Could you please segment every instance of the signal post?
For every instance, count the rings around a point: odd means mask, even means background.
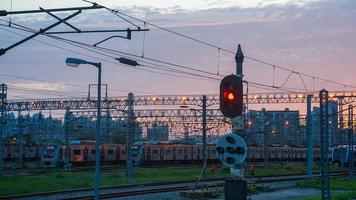
[[[244,162],[247,154],[247,146],[245,141],[240,135],[244,130],[243,101],[243,80],[242,65],[244,57],[240,44],[238,46],[237,52],[235,56],[236,66],[236,75],[229,75],[223,78],[220,84],[220,110],[225,117],[230,118],[233,124],[233,133],[227,134],[220,139],[216,147],[216,152],[217,156],[225,166],[229,167],[233,178],[225,180],[225,199],[230,200],[247,200],[247,180],[243,176],[243,168],[241,164]]]

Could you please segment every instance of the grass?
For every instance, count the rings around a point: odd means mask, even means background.
[[[355,199],[356,197],[356,179],[340,178],[336,178],[338,179],[331,179],[330,189],[335,190],[335,191],[331,193],[331,198],[334,200],[348,200]],[[297,187],[302,188],[311,188],[320,189],[320,182],[319,180],[315,180],[311,182],[306,181],[302,181],[297,183]],[[309,200],[318,200],[322,198],[319,196],[312,196],[304,199]],[[342,190],[344,191],[339,191]]]
[[[65,173],[55,172],[34,176],[17,175],[4,177],[0,182],[0,196],[31,193],[79,188],[92,187],[94,179],[94,173],[90,172],[69,172]],[[198,179],[202,168],[194,167],[191,168],[180,168],[176,169],[168,168],[135,168],[134,173],[133,183],[156,182],[189,179]],[[256,168],[255,175],[274,175],[296,173],[305,173],[305,167],[287,166],[283,167]],[[103,186],[126,184],[125,172],[114,172],[112,173],[102,173],[101,176],[100,185]],[[206,173],[206,177],[211,178],[229,177],[229,170],[226,168],[220,168],[214,173],[208,169]]]

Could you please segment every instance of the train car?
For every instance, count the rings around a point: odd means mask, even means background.
[[[353,146],[353,152],[351,155],[351,152],[349,148],[349,145],[339,145],[339,146],[331,148],[331,161],[332,163],[340,166],[342,162],[346,165],[344,166],[350,166],[351,156],[353,156],[353,161],[354,166],[356,162],[356,145]]]
[[[141,157],[142,163],[147,164],[154,164],[173,163],[171,164],[178,163],[193,163],[202,162],[203,157],[202,152],[202,145],[180,144],[161,144],[147,144],[143,145]],[[207,145],[206,149],[206,153],[207,159],[213,160],[216,159],[215,150],[215,145]]]
[[[151,144],[149,143],[132,145],[132,156],[133,164],[137,165],[144,164],[172,164],[195,163],[201,163],[203,158],[203,146],[199,144],[183,144],[161,143]],[[64,145],[46,145],[41,156],[43,165],[47,167],[57,166],[63,163],[65,152],[69,151],[69,160],[72,164],[81,165],[95,162],[95,142],[91,141],[72,142],[67,150]],[[307,149],[300,147],[277,146],[267,147],[268,159],[271,161],[306,161]],[[126,160],[126,146],[122,144],[102,144],[100,147],[100,157],[102,162],[107,163],[119,163],[124,164]],[[249,148],[247,155],[247,162],[259,162],[264,161],[264,147],[253,146]],[[206,154],[208,161],[216,160],[215,145],[206,145]],[[318,160],[320,151],[318,148],[313,148],[314,160]],[[34,155],[32,150],[31,156]]]
[[[57,144],[50,144],[44,146],[43,151],[41,155],[41,166],[47,168],[53,167],[57,167],[61,165],[62,163],[61,156],[63,151],[62,146],[63,145]]]
[[[40,155],[42,151],[42,145],[24,145],[24,149],[23,154],[25,155],[23,155],[25,160],[28,161],[32,161],[40,159]]]
[[[32,161],[40,159],[40,154],[42,150],[42,145],[22,145],[22,147],[20,145],[16,144],[8,144],[5,146],[4,159],[6,161],[11,161],[16,160],[20,158],[20,153],[21,147],[22,149],[22,159],[25,161]]]

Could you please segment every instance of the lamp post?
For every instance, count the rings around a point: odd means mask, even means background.
[[[96,133],[96,137],[95,164],[95,175],[94,190],[94,194],[95,200],[99,200],[99,192],[100,172],[100,137],[101,109],[101,63],[99,62],[100,63],[89,62],[81,59],[73,58],[67,58],[65,62],[68,66],[73,67],[77,67],[81,64],[89,64],[95,66],[98,70],[98,84],[97,105],[97,116]]]

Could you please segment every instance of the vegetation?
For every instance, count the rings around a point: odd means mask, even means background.
[[[331,179],[331,183],[330,188],[335,191],[331,193],[332,199],[335,200],[348,200],[355,199],[356,197],[356,179],[339,178],[337,179]],[[298,182],[297,185],[300,188],[313,188],[320,189],[320,180],[315,180],[311,182],[305,181]],[[318,200],[322,198],[319,196],[312,196],[305,199],[308,200]]]
[[[0,181],[0,196],[19,194],[40,192],[60,190],[80,188],[90,187],[93,185],[94,177],[94,172],[70,172],[64,173],[58,171],[35,176],[15,175],[6,177]],[[194,167],[190,168],[134,168],[134,183],[156,182],[189,179],[197,179],[201,172],[201,167]],[[305,167],[289,166],[283,167],[268,167],[270,168],[257,167],[254,175],[274,175],[296,173],[305,173]],[[127,183],[124,170],[119,172],[107,173],[101,173],[101,186],[118,185]],[[212,178],[229,177],[229,170],[226,168],[220,168],[213,171],[211,165],[206,171],[206,177]],[[246,170],[246,176],[251,174]]]

